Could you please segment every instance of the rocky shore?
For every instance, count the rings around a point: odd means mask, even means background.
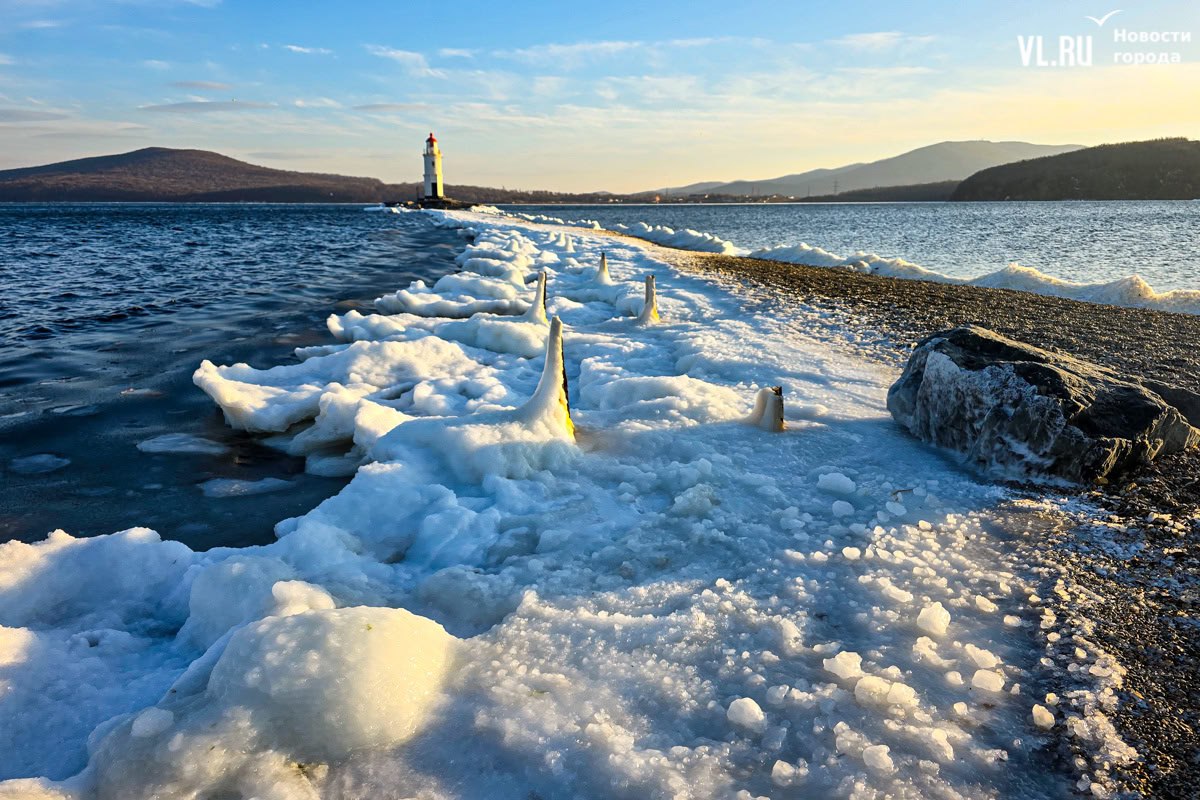
[[[1078,515],[1060,514],[1012,530],[1017,553],[1040,564],[1047,584],[1044,596],[1059,605],[1060,616],[1080,621],[1079,634],[1103,645],[1126,669],[1113,722],[1123,739],[1140,753],[1137,762],[1114,773],[1114,784],[1132,797],[1191,798],[1200,784],[1200,536],[1200,453],[1193,451],[1161,458],[1149,467],[1103,487],[1079,489],[1066,505],[1080,508]],[[961,325],[976,324],[1038,347],[1060,350],[1127,375],[1200,391],[1200,317],[1092,304],[1021,292],[886,278],[837,269],[807,267],[762,260],[665,249],[659,255],[684,270],[721,276],[741,284],[746,300],[757,305],[805,303],[849,324],[879,359],[902,366],[915,343],[930,333]],[[1046,487],[1023,486],[1031,498],[1041,496]],[[1063,758],[1079,757],[1064,750]],[[1071,495],[1060,487],[1050,491]]]

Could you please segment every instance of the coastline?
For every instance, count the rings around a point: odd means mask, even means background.
[[[1195,634],[1200,593],[1200,455],[1196,451],[1158,460],[1141,472],[1111,486],[1077,489],[1077,503],[1108,514],[1112,526],[1098,531],[1085,517],[1037,520],[1016,543],[1019,553],[1040,562],[1047,576],[1045,597],[1058,598],[1059,616],[1079,619],[1081,632],[1116,656],[1126,671],[1114,722],[1123,739],[1139,751],[1140,760],[1115,776],[1122,789],[1155,797],[1187,797],[1200,780],[1195,739],[1200,726],[1200,679],[1190,667],[1200,655]],[[804,304],[829,312],[857,330],[870,351],[886,363],[903,365],[910,348],[923,336],[961,324],[977,324],[1040,347],[1062,350],[1123,372],[1200,391],[1200,363],[1191,344],[1200,340],[1200,316],[1104,305],[1024,292],[867,275],[844,269],[801,265],[660,247],[656,254],[680,270],[735,279],[755,301],[770,304]]]

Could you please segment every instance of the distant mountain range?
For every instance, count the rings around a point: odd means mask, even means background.
[[[674,202],[743,201],[752,196],[760,200],[783,201],[790,199],[834,202],[984,200],[1127,199],[1192,199],[1200,197],[1200,143],[1181,138],[1083,148],[1073,145],[1051,146],[1012,142],[944,142],[880,161],[821,170],[761,182],[703,183],[674,189],[664,200]],[[148,148],[128,153],[75,160],[48,165],[0,171],[0,202],[119,201],[211,202],[395,202],[415,198],[418,187],[416,183],[390,184],[371,178],[278,170],[250,164],[209,151]],[[462,185],[446,186],[448,196],[467,203],[594,203],[651,201],[655,193],[616,195],[605,192],[578,194],[543,191],[531,192]]]
[[[1181,138],[1164,139],[1099,146],[1060,155],[1017,162],[983,170],[962,181],[950,197],[955,200],[1187,200],[1200,198],[1200,142]]]
[[[882,160],[828,169],[821,169],[759,181],[705,182],[659,190],[672,195],[708,194],[763,197],[773,195],[797,197],[833,195],[867,189],[962,180],[983,169],[1026,159],[1055,155],[1082,149],[1082,145],[1041,145],[1022,142],[979,141],[944,142],[924,147]]]

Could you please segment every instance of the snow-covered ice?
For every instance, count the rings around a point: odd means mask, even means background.
[[[190,434],[176,433],[163,434],[137,443],[137,449],[146,453],[161,454],[165,453],[188,454],[221,455],[229,450],[225,445],[212,440]]]
[[[1045,680],[1043,615],[1034,580],[992,534],[1003,490],[982,484],[897,430],[883,406],[893,373],[831,342],[820,316],[800,306],[789,316],[750,313],[727,287],[678,273],[638,243],[494,215],[431,211],[429,221],[465,233],[460,273],[379,298],[375,314],[341,313],[328,321],[338,343],[297,350],[297,362],[266,369],[204,362],[194,376],[235,428],[267,433],[316,472],[354,475],[342,491],[304,515],[279,522],[272,545],[196,552],[141,528],[82,540],[58,531],[42,542],[0,544],[0,780],[0,797],[482,797],[707,798],[777,796],[784,790],[816,797],[1058,797],[1069,791],[1070,776],[1046,775],[1041,749],[1055,730],[1114,760],[1128,757],[1094,693],[1060,701],[1051,714],[1036,687]],[[655,275],[657,321],[647,313],[647,277]],[[1096,686],[1111,686],[1120,670],[1108,669]]]
[[[44,474],[62,469],[71,463],[69,459],[48,453],[42,453],[11,459],[8,466],[10,470],[16,473],[26,475]]]

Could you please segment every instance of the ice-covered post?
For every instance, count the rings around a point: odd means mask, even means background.
[[[767,431],[780,432],[786,429],[786,425],[784,417],[784,407],[781,386],[762,388],[757,394],[753,411],[747,419],[748,423]]]
[[[550,323],[550,330],[547,339],[545,362],[542,374],[533,396],[520,410],[519,415],[528,424],[539,422],[550,422],[556,425],[565,433],[567,438],[574,439],[574,427],[570,412],[569,397],[563,350],[562,321],[556,316]]]
[[[639,323],[646,324],[652,324],[660,321],[660,317],[657,306],[655,278],[654,274],[645,277],[645,297],[644,306],[638,318]]]
[[[548,324],[549,322],[546,311],[547,287],[547,274],[544,270],[539,273],[537,285],[533,301],[528,310],[523,317],[525,321],[543,324]]]
[[[613,284],[609,271],[607,260],[606,253],[602,251],[600,258],[600,265],[596,277],[595,282],[600,285],[609,286]]]

